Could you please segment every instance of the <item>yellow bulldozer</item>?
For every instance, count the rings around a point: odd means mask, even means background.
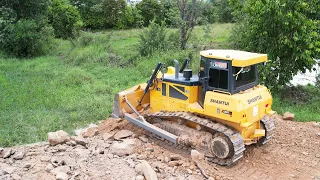
[[[174,67],[165,67],[165,65],[159,62],[148,81],[116,94],[114,100],[114,107],[112,116],[118,118],[124,118],[130,122],[148,131],[165,140],[173,146],[181,146],[195,149],[203,153],[212,162],[221,165],[230,165],[236,162],[243,157],[246,145],[257,144],[264,144],[272,138],[275,128],[272,116],[275,112],[271,110],[272,98],[270,91],[264,86],[258,84],[258,70],[257,65],[267,62],[267,54],[262,54],[233,50],[206,50],[200,52],[200,69],[198,73],[193,75],[190,66],[190,61],[187,57],[180,68],[177,60],[174,60]]]

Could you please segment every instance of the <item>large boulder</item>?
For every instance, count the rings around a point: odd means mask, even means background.
[[[133,145],[128,144],[123,142],[121,143],[117,142],[113,144],[112,145],[110,148],[110,153],[115,154],[113,155],[123,156],[132,154],[134,151]]]
[[[58,144],[62,144],[68,141],[69,141],[70,137],[68,133],[62,130],[58,130],[60,131],[53,132],[49,132],[48,135],[48,141],[50,145],[54,146]]]

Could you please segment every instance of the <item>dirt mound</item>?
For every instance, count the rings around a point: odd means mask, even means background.
[[[155,175],[160,179],[205,179],[203,172],[212,179],[294,179],[320,179],[320,135],[320,126],[315,126],[311,123],[299,123],[290,121],[276,120],[276,134],[272,141],[261,147],[251,146],[247,147],[245,157],[236,164],[231,167],[223,167],[208,163],[204,160],[198,161],[201,171],[190,158],[190,152],[180,149],[176,149],[153,137],[146,131],[131,124],[124,120],[116,119],[108,119],[101,122],[98,128],[99,134],[96,136],[83,139],[74,140],[74,138],[64,144],[60,144],[56,146],[51,146],[47,143],[43,143],[31,145],[0,149],[0,180],[13,179],[45,179],[47,180],[60,178],[73,179],[142,179],[143,171],[139,170],[139,164],[146,161],[152,166],[146,172]],[[131,134],[126,131],[127,135],[117,140],[110,137],[104,139],[103,134],[108,133],[112,135],[124,129],[134,132]],[[128,133],[132,136],[127,137]]]

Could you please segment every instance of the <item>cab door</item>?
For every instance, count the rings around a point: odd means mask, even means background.
[[[198,91],[198,101],[199,105],[203,108],[204,106],[204,102],[205,96],[207,89],[207,83],[208,79],[206,69],[206,59],[203,57],[202,56],[200,63],[200,69],[198,77],[199,75],[199,81],[200,83]]]

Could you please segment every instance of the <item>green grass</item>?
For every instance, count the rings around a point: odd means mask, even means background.
[[[315,121],[320,122],[320,89],[310,85],[303,87],[301,86],[290,88],[285,89],[282,93],[278,93],[273,95],[273,109],[276,110],[279,114],[283,115],[283,113],[287,112],[287,111],[295,114],[295,121],[303,121],[301,122]]]
[[[160,61],[173,66],[173,59],[177,59],[181,62],[187,57],[191,57],[193,69],[197,70],[199,66],[199,51],[205,48],[230,48],[228,40],[232,28],[232,24],[214,24],[209,26],[196,27],[188,45],[190,48],[184,51],[180,50],[174,50],[156,53],[149,57],[142,57],[138,55],[137,47],[140,29],[113,31],[107,31],[95,33],[85,32],[76,40],[70,41],[56,39],[47,55],[31,59],[21,59],[9,58],[0,53],[0,146],[9,146],[46,140],[48,132],[62,129],[71,133],[74,129],[82,127],[92,122],[97,122],[108,117],[112,109],[114,94],[138,83],[145,82],[151,74],[154,67]],[[318,113],[306,111],[311,107],[307,106],[304,111],[297,106],[281,105],[279,100],[275,97],[274,110],[285,111],[289,108],[297,108],[288,111],[296,113],[297,119],[302,121],[307,120],[320,120]],[[170,28],[169,32],[178,31]]]
[[[183,61],[185,57],[190,56],[194,60],[193,67],[198,68],[198,51],[201,46],[207,44],[211,41],[218,41],[221,46],[221,38],[226,40],[231,29],[232,24],[213,24],[205,35],[203,27],[197,27],[190,41],[195,48],[184,51],[178,50],[172,50],[167,52],[157,53],[150,57],[139,57],[136,47],[138,43],[140,29],[113,31],[107,31],[95,33],[85,32],[77,40],[69,41],[56,39],[47,55],[31,59],[21,59],[9,58],[0,53],[0,146],[9,146],[46,140],[47,132],[63,129],[71,133],[75,129],[85,126],[91,122],[95,122],[108,117],[112,109],[113,99],[115,93],[138,83],[145,82],[158,61],[172,65],[172,59]],[[178,31],[172,29],[169,31]]]

